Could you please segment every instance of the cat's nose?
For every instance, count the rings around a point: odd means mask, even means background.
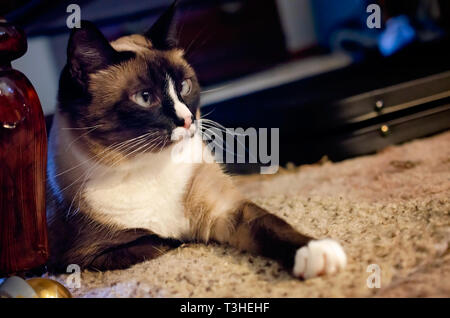
[[[184,127],[185,129],[189,129],[193,121],[193,116],[187,116],[189,117],[185,117],[184,120]]]

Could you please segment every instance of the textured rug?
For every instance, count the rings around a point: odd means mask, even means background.
[[[314,237],[331,237],[341,242],[348,255],[348,266],[345,271],[333,276],[321,277],[305,281],[296,280],[286,272],[274,261],[218,245],[186,244],[156,259],[139,264],[127,270],[103,272],[83,272],[81,276],[81,288],[70,288],[75,297],[373,297],[420,297],[429,296],[450,297],[450,131],[432,137],[389,148],[377,154],[334,163],[324,160],[317,164],[284,169],[274,176],[254,176],[236,177],[236,183],[249,198],[288,221],[299,230]],[[55,278],[66,284],[67,274]]]

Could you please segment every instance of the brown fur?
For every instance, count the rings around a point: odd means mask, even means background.
[[[110,45],[118,51],[131,51],[135,53],[135,57],[94,72],[88,76],[89,105],[60,106],[60,111],[55,117],[55,125],[52,130],[50,147],[53,153],[54,182],[58,183],[59,188],[49,183],[48,192],[48,213],[51,249],[50,270],[63,271],[68,264],[77,264],[84,268],[104,270],[108,269],[125,268],[140,261],[155,258],[181,243],[174,239],[163,239],[148,230],[124,228],[100,223],[89,216],[96,214],[77,191],[82,184],[83,178],[71,188],[70,183],[85,171],[71,167],[70,155],[61,143],[72,140],[76,141],[75,146],[88,157],[94,158],[102,154],[102,164],[112,165],[125,158],[123,150],[107,150],[111,140],[104,137],[105,131],[113,136],[128,139],[123,136],[126,132],[123,126],[105,115],[120,116],[111,111],[112,105],[132,94],[139,85],[139,77],[147,72],[149,65],[160,65],[158,61],[164,61],[166,67],[172,67],[182,71],[185,76],[193,80],[193,93],[185,97],[185,102],[196,116],[201,117],[198,108],[200,90],[194,71],[183,57],[183,51],[179,49],[156,50],[149,39],[140,34],[119,38]],[[290,268],[292,267],[296,250],[312,239],[299,233],[283,220],[248,201],[236,190],[231,178],[224,173],[218,164],[201,163],[196,165],[193,175],[186,187],[183,202],[186,216],[189,220],[190,228],[188,240],[207,243],[211,241],[228,244],[240,249],[277,259]],[[90,133],[74,130],[62,135],[61,128],[67,126],[81,129],[94,123],[101,127]],[[60,139],[54,137],[59,134]]]
[[[279,260],[288,267],[292,267],[296,250],[309,242],[312,239],[299,233],[283,220],[244,198],[235,187],[230,176],[225,175],[218,164],[202,164],[197,169],[186,193],[185,200],[186,213],[191,221],[192,239],[203,242],[214,241],[231,245],[239,249],[274,258]]]

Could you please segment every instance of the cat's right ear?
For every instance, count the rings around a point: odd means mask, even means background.
[[[87,83],[88,75],[96,71],[105,68],[109,65],[114,62],[117,57],[118,52],[114,50],[102,33],[92,22],[82,20],[80,28],[74,28],[70,36],[67,51],[67,62],[71,75],[75,79],[81,84]]]

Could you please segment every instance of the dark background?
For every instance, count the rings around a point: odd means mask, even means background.
[[[280,163],[313,163],[326,156],[333,160],[339,160],[358,155],[372,153],[390,145],[433,134],[450,128],[448,93],[450,86],[447,72],[450,68],[448,32],[450,17],[450,2],[443,0],[382,0],[378,1],[352,0],[187,0],[181,1],[178,15],[180,40],[189,61],[195,68],[204,90],[202,96],[202,111],[210,118],[227,127],[280,128]],[[45,113],[50,117],[56,105],[57,79],[65,61],[65,53],[69,31],[66,25],[66,6],[74,1],[19,1],[1,3],[0,14],[25,28],[29,42],[29,52],[13,65],[26,74],[38,91]],[[145,31],[172,1],[168,0],[139,1],[99,0],[85,0],[76,2],[81,8],[81,18],[95,22],[110,40],[123,35]],[[399,47],[387,56],[380,52],[380,39],[392,30],[392,21],[399,17],[407,18],[409,29],[414,30],[414,36],[403,43],[401,38],[393,38],[392,43]],[[368,29],[366,22],[368,15],[365,8],[372,3],[380,5],[382,16],[381,29]],[[255,171],[255,165],[231,165],[230,169],[239,172]],[[388,126],[387,132],[380,129]]]

